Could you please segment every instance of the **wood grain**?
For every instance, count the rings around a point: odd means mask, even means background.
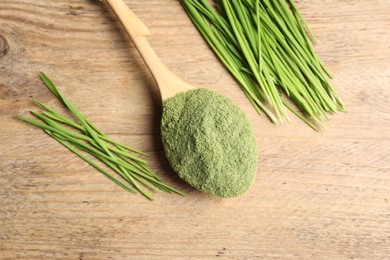
[[[291,125],[274,126],[263,116],[258,116],[232,78],[213,55],[188,19],[177,0],[129,0],[125,1],[151,30],[150,42],[165,64],[178,75],[192,84],[212,89],[228,96],[245,110],[255,128],[259,147],[259,169],[255,182],[248,193],[236,199],[218,199],[199,193],[178,179],[168,164],[162,151],[159,129],[161,103],[158,90],[142,60],[111,12],[103,2],[86,0],[81,1],[61,0],[56,1],[0,0],[0,259],[287,259],[390,259],[390,253],[390,74],[389,57],[390,5],[388,0],[365,0],[345,1],[327,0],[301,1],[297,3],[318,39],[317,51],[334,75],[333,83],[345,103],[349,113],[332,115],[326,131],[315,133],[296,118]],[[15,115],[38,109],[30,103],[33,98],[61,108],[55,99],[37,78],[39,69],[49,75],[69,99],[89,118],[113,137],[150,153],[150,165],[163,179],[188,193],[186,197],[156,193],[156,202],[150,202],[139,195],[128,194],[39,130],[16,119]]]

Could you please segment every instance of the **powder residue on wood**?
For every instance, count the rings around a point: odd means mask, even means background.
[[[213,91],[204,89],[195,89],[177,95],[164,101],[163,114],[161,124],[163,146],[167,157],[171,165],[180,177],[199,190],[220,197],[235,197],[247,191],[255,177],[257,165],[257,148],[255,136],[251,126],[246,116],[240,108],[227,98]]]

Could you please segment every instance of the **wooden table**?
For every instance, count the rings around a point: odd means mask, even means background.
[[[258,116],[232,78],[214,56],[189,20],[177,0],[126,0],[127,4],[137,13],[152,31],[151,44],[162,59],[176,74],[195,85],[212,89],[228,96],[245,110],[254,126],[259,147],[259,169],[255,182],[248,193],[236,199],[220,199],[201,194],[177,178],[164,157],[159,132],[161,105],[159,93],[148,71],[137,52],[104,2],[94,1],[0,0],[0,259],[239,259],[297,258],[304,259],[390,259],[390,72],[389,59],[390,3],[385,0],[365,0],[345,1],[327,0],[301,1],[297,3],[318,39],[317,51],[335,76],[333,82],[349,112],[332,115],[326,131],[314,132],[296,118],[291,125],[272,125],[267,118]],[[147,201],[144,197],[127,193],[38,129],[15,118],[16,113],[27,115],[29,110],[39,110],[30,100],[37,99],[56,107],[62,108],[38,78],[37,71],[43,71],[51,77],[69,100],[97,125],[114,138],[150,153],[150,167],[165,180],[188,193],[185,197],[158,192],[155,202]]]

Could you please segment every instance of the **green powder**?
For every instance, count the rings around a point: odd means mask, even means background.
[[[235,197],[247,191],[255,176],[257,165],[257,148],[255,136],[251,126],[246,116],[240,108],[227,98],[213,91],[202,89],[195,89],[177,95],[166,100],[164,104],[161,126],[162,139],[165,152],[170,164],[180,177],[196,188],[204,192],[221,197]]]

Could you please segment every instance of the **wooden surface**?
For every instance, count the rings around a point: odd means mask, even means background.
[[[212,89],[228,96],[246,111],[255,128],[259,147],[259,169],[255,182],[248,193],[236,199],[218,199],[199,193],[178,179],[164,158],[159,133],[159,120],[161,113],[160,97],[155,84],[137,52],[105,4],[98,1],[0,0],[0,259],[267,259],[271,258],[326,259],[390,259],[390,120],[389,57],[390,5],[388,0],[368,0],[342,1],[330,0],[298,1],[299,6],[318,39],[317,51],[335,76],[333,83],[346,104],[349,113],[333,115],[326,131],[315,133],[296,118],[292,125],[274,126],[263,116],[258,116],[234,81],[213,55],[188,19],[177,0],[129,0],[125,1],[151,30],[150,42],[163,61],[178,75],[192,84]],[[17,120],[14,115],[38,109],[30,102],[34,98],[60,108],[55,99],[37,78],[39,69],[48,74],[70,100],[96,124],[113,137],[150,153],[150,165],[163,179],[188,193],[186,197],[158,193],[155,202],[150,202],[141,196],[127,193],[46,135],[41,130]]]

